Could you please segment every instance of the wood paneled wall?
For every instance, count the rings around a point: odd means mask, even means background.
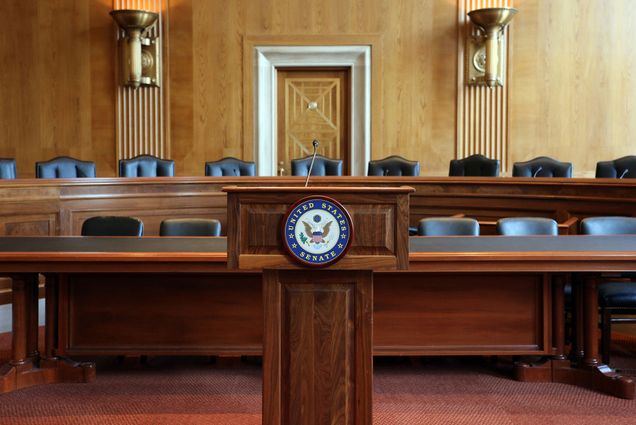
[[[473,0],[259,0],[161,0],[165,54],[165,91],[164,142],[176,164],[176,175],[203,175],[203,161],[230,155],[253,159],[252,134],[244,134],[244,121],[252,111],[251,105],[244,105],[244,37],[249,36],[304,36],[332,38],[341,35],[374,36],[382,41],[372,54],[382,57],[380,104],[373,116],[372,158],[396,154],[421,161],[423,175],[446,175],[450,158],[468,153],[464,107],[468,99],[475,107],[470,113],[486,129],[507,121],[507,145],[509,164],[543,154],[574,162],[575,175],[592,175],[596,161],[636,153],[634,102],[636,82],[632,69],[636,61],[631,24],[636,18],[636,2],[629,0],[518,0],[513,3],[520,11],[511,24],[507,104],[492,112],[484,101],[464,96],[465,87],[458,85],[461,9]],[[6,24],[0,38],[0,88],[0,157],[16,157],[20,177],[33,176],[34,162],[63,154],[96,161],[98,176],[116,176],[118,89],[115,70],[116,28],[108,13],[113,6],[112,0],[2,0],[0,10]],[[153,5],[160,0],[146,0]]]
[[[372,143],[372,158],[380,158],[391,154],[420,159],[424,173],[447,171],[448,160],[455,156],[455,103],[457,26],[456,22],[457,4],[448,0],[405,0],[397,2],[390,0],[261,0],[207,1],[181,0],[171,2],[170,18],[172,71],[171,79],[172,151],[180,172],[197,175],[202,173],[204,159],[211,160],[230,155],[253,159],[252,134],[244,134],[242,122],[245,114],[252,114],[252,106],[243,104],[243,38],[252,35],[278,36],[313,35],[314,43],[320,45],[320,35],[328,39],[339,34],[380,36],[382,41],[381,51],[371,53],[382,58],[382,104],[379,114],[372,117],[374,128],[382,129]]]
[[[514,19],[511,35],[512,63],[509,81],[510,157],[513,162],[544,155],[573,162],[574,174],[580,176],[594,176],[596,162],[636,153],[636,54],[633,25],[636,18],[636,2],[632,0],[562,0],[556,1],[525,0],[516,2],[521,11]]]
[[[0,156],[16,158],[18,175],[22,177],[34,177],[35,161],[46,160],[59,155],[68,155],[87,160],[97,160],[97,175],[115,175],[114,115],[114,98],[115,90],[113,57],[115,46],[113,21],[108,14],[111,9],[111,1],[61,0],[2,0],[0,4],[0,14],[4,22],[0,37],[0,141]]]

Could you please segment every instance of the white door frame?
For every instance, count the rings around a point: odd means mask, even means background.
[[[367,45],[298,46],[286,45],[254,46],[255,61],[254,84],[254,156],[257,166],[257,174],[261,176],[275,176],[277,171],[277,67],[345,67],[351,69],[351,107],[349,167],[352,175],[366,176],[367,163],[370,159],[371,145],[371,46]]]

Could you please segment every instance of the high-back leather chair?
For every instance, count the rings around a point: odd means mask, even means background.
[[[94,162],[90,161],[84,161],[69,157],[62,156],[46,161],[35,162],[35,170],[36,178],[94,178],[96,175],[96,167]]]
[[[342,176],[342,169],[343,167],[342,160],[328,158],[321,155],[316,155],[315,161],[311,173],[312,176]],[[295,159],[291,160],[292,176],[307,176],[311,162],[312,155],[299,159]]]
[[[558,236],[558,225],[556,221],[548,218],[534,217],[510,217],[498,220],[496,226],[497,234],[507,236],[518,236],[541,235]]]
[[[205,164],[205,176],[255,176],[256,172],[256,166],[254,162],[243,161],[232,157],[226,157],[220,160],[207,162]]]
[[[483,155],[475,154],[462,159],[455,159],[450,161],[449,172],[449,176],[479,176],[494,177],[499,176],[500,161],[496,159],[491,159]]]
[[[619,321],[612,317],[615,314],[627,314],[632,315],[636,314],[636,274],[628,273],[618,277],[606,279],[598,288],[598,299],[601,315],[601,347],[603,364],[609,364],[610,358],[611,324]],[[620,235],[627,234],[636,235],[636,217],[609,216],[607,217],[594,217],[586,218],[581,221],[581,234],[588,235]],[[619,319],[623,322],[636,322],[636,318],[624,318]]]
[[[82,236],[134,236],[139,237],[143,236],[143,222],[137,218],[124,216],[97,216],[86,219],[82,224],[81,233]]]
[[[478,236],[480,232],[478,220],[467,218],[437,217],[420,219],[418,227],[418,236]]]
[[[160,236],[220,236],[221,232],[221,223],[215,219],[193,218],[181,218],[177,219],[166,219],[161,222],[160,229]]]
[[[572,177],[572,164],[568,162],[564,162],[558,161],[549,157],[541,156],[525,162],[517,162],[513,164],[513,177],[565,177],[569,178]]]
[[[420,172],[420,166],[419,161],[411,161],[397,155],[393,155],[382,159],[369,161],[368,166],[368,176],[418,176]]]
[[[4,158],[0,160],[0,179],[16,179],[16,163],[15,159]]]
[[[627,156],[617,159],[609,161],[601,161],[597,162],[596,171],[596,178],[636,178],[636,156],[630,155],[632,156]]]
[[[172,160],[163,159],[150,155],[140,155],[132,158],[119,160],[119,177],[147,177],[174,176],[174,161]]]

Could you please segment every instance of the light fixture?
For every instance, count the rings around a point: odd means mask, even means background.
[[[486,85],[490,88],[503,85],[505,49],[503,36],[504,30],[517,12],[516,8],[499,7],[497,8],[486,8],[474,10],[468,13],[472,23],[480,29],[480,34],[470,37],[467,44],[465,64],[468,85]]]
[[[158,13],[142,10],[131,10],[121,9],[110,11],[111,16],[125,32],[125,37],[119,41],[121,56],[121,74],[122,84],[137,88],[141,85],[159,86],[161,71],[159,38],[145,36],[144,32],[158,20]]]

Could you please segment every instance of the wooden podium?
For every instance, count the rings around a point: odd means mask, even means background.
[[[263,269],[264,331],[263,372],[263,425],[320,425],[324,424],[367,425],[372,423],[372,364],[373,270],[395,270],[408,268],[408,219],[410,187],[226,187],[228,211],[228,267],[236,269]],[[352,217],[353,239],[350,249],[341,260],[323,269],[310,268],[296,262],[285,251],[280,230],[283,218],[291,205],[308,196],[328,196],[340,202]]]

